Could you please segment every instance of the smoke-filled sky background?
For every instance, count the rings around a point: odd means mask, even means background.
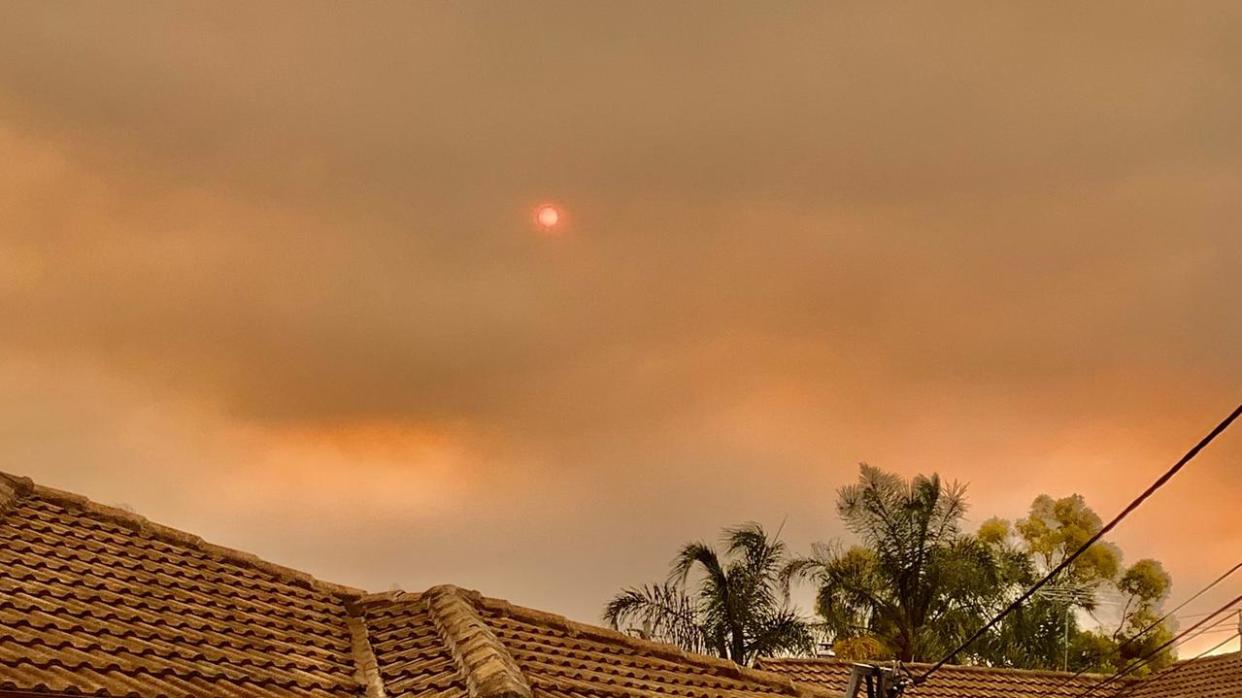
[[[779,527],[795,550],[845,534],[834,513],[835,489],[855,479],[859,460],[906,474],[935,471],[970,484],[972,526],[992,515],[1019,517],[1036,495],[1081,493],[1107,519],[1236,405],[1242,392],[1242,7],[1235,3],[569,3],[6,4],[0,22],[0,466],[337,581],[378,590],[450,582],[592,622],[616,588],[662,577],[678,544],[748,519]],[[1156,556],[1173,572],[1177,601],[1235,563],[1242,546],[1242,431],[1229,433],[1117,531],[1128,560]],[[566,211],[558,235],[539,234],[530,212],[546,200]],[[1189,610],[1208,610],[1238,592],[1236,584]]]

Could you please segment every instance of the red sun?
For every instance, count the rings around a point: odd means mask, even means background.
[[[542,204],[536,208],[534,219],[536,224],[542,229],[546,231],[550,231],[554,229],[561,223],[562,217],[561,211],[555,206],[551,204]]]

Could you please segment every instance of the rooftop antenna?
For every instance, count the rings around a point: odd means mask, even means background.
[[[895,659],[889,667],[871,664],[856,663],[852,665],[850,678],[843,698],[860,698],[860,693],[865,688],[865,692],[861,698],[899,698],[911,680],[905,670]]]

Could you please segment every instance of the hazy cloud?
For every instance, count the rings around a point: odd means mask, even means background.
[[[829,503],[860,459],[905,472],[935,470],[972,483],[976,513],[1015,515],[1038,493],[1080,491],[1106,513],[1235,403],[1242,383],[1242,305],[1236,302],[1242,208],[1241,13],[1235,5],[961,4],[959,10],[812,3],[565,4],[120,6],[9,5],[0,27],[0,388],[13,397],[0,413],[6,466],[350,583],[419,586],[450,580],[590,619],[610,589],[658,573],[677,542],[741,519],[781,520],[796,543],[840,534]],[[1242,535],[1235,507],[1242,440],[1231,438],[1121,539],[1133,552],[1167,559],[1183,591],[1225,568]],[[562,203],[569,223],[561,236],[536,236],[528,215],[544,199]]]

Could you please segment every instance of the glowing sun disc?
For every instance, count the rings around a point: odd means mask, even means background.
[[[561,222],[561,213],[556,206],[545,204],[537,208],[535,214],[535,221],[542,229],[549,230],[556,227]]]

